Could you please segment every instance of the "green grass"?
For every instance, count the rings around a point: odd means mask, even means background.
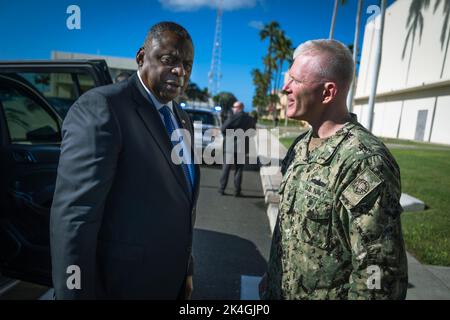
[[[421,263],[435,265],[450,266],[450,147],[440,146],[445,150],[431,150],[425,147],[436,146],[431,144],[423,147],[424,143],[409,141],[405,144],[403,140],[396,140],[390,139],[389,143],[416,145],[418,149],[404,149],[390,148],[397,161],[401,171],[402,191],[422,200],[427,206],[426,211],[416,212],[403,212],[402,217],[402,223],[404,238],[407,250],[418,259]],[[294,138],[283,138],[279,141],[287,147],[293,142]]]
[[[446,151],[428,150],[417,149],[413,150],[391,149],[401,169],[402,191],[424,201],[428,208],[421,212],[403,212],[402,218],[404,237],[407,249],[420,261],[425,264],[450,266],[450,149]]]
[[[292,144],[295,139],[296,138],[291,137],[289,138],[281,138],[279,139],[282,144],[287,148],[289,148],[291,144]]]
[[[450,151],[450,147],[447,145],[438,144],[425,142],[410,140],[398,139],[390,138],[386,138],[382,137],[384,138],[379,138],[386,144],[397,144],[410,146],[414,146],[425,149],[432,148],[434,149],[437,148],[443,149],[448,148]]]

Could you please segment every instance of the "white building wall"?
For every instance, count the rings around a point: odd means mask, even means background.
[[[382,57],[378,82],[377,93],[382,92],[390,92],[396,90],[402,89],[406,87],[406,78],[408,62],[407,56],[402,60],[402,53],[405,37],[406,39],[406,22],[409,10],[410,0],[398,0],[391,5],[387,10],[386,14],[383,38]],[[370,84],[368,84],[369,91],[365,92],[367,96],[370,92]],[[376,20],[380,20],[379,16]]]
[[[402,116],[399,135],[399,139],[405,139],[414,140],[416,131],[417,122],[417,118],[419,110],[428,110],[428,112],[426,124],[424,137],[424,141],[428,141],[430,130],[431,121],[433,108],[434,108],[435,98],[424,98],[422,99],[418,99],[408,100],[404,101],[403,111]]]
[[[380,116],[380,121],[382,121],[382,130],[377,134],[384,137],[395,138],[397,137],[398,127],[399,127],[401,110],[402,105],[402,101],[392,101],[383,103],[382,104],[384,108],[383,113],[381,118]]]
[[[362,50],[361,51],[361,57],[359,69],[359,73],[357,81],[357,85],[355,95],[355,97],[359,97],[368,95],[370,88],[367,87],[370,81],[369,78],[371,72],[370,68],[373,60],[372,55],[375,51],[374,40],[375,32],[372,24],[367,24],[365,28]]]
[[[408,41],[406,41],[409,29],[407,22],[411,0],[397,0],[386,10],[385,29],[383,37],[382,58],[380,69],[377,93],[385,93],[450,79],[450,60],[447,53],[447,59],[445,63],[445,71],[442,77],[440,76],[444,62],[446,43],[442,47],[440,39],[444,20],[442,4],[434,11],[436,0],[431,0],[428,8],[421,11],[424,20],[422,35],[420,37],[420,26],[417,26],[414,44],[412,31]],[[370,82],[373,65],[377,31],[376,27],[380,16],[366,24],[365,30],[356,97],[368,96],[370,92]],[[402,54],[406,44],[406,48],[404,58]]]
[[[364,115],[364,111],[367,110],[367,104],[357,104],[353,106],[353,110],[352,112],[356,115],[359,122],[362,123],[362,120]]]
[[[447,59],[444,68],[443,77],[441,78],[445,79],[449,79],[450,77],[450,54],[448,51],[447,53]],[[448,31],[448,35],[450,32],[450,31]],[[450,47],[448,50],[450,51]]]
[[[79,53],[68,52],[56,51],[51,51],[51,59],[101,59],[105,60],[109,68],[111,69],[128,70],[133,71],[137,70],[137,61],[133,58],[128,58],[118,57],[99,55]]]
[[[450,80],[450,49],[446,51],[448,42],[441,43],[441,35],[444,24],[443,0],[436,8],[437,0],[431,0],[429,6],[420,12],[423,19],[423,29],[421,34],[420,24],[416,29],[416,34],[414,40],[412,30],[407,41],[409,29],[407,22],[410,11],[412,0],[397,0],[386,11],[382,56],[377,91],[377,98],[374,110],[373,132],[378,135],[388,137],[396,137],[406,139],[414,139],[416,135],[417,118],[419,110],[428,110],[424,136],[424,141],[450,144],[450,126],[447,119],[450,119],[450,98],[445,94],[433,95],[432,85],[445,83]],[[363,125],[367,116],[367,103],[371,87],[370,81],[373,70],[374,52],[376,47],[377,31],[376,24],[381,18],[377,17],[366,25],[365,30],[355,99],[354,110]],[[414,97],[404,97],[411,94],[404,91],[414,91]],[[434,126],[431,131],[432,119],[435,106]]]
[[[381,102],[375,105],[374,110],[374,114],[372,132],[376,135],[381,135],[384,127],[383,121],[385,109],[385,103]]]
[[[438,98],[436,106],[436,111],[434,119],[434,124],[431,136],[431,142],[449,144],[449,133],[450,121],[449,123],[450,115],[450,95],[446,96],[442,96]]]

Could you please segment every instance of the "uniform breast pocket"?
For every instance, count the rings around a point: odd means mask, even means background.
[[[297,198],[295,202],[294,209],[297,214],[301,215],[299,230],[299,236],[302,241],[314,247],[327,250],[330,244],[332,229],[332,220],[333,198],[328,191],[321,188],[315,188],[313,193],[305,191],[303,194],[297,194]]]
[[[294,203],[296,195],[296,193],[295,189],[292,189],[280,195],[279,214],[291,214],[293,211]]]

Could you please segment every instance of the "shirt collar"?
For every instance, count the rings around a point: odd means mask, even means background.
[[[319,146],[310,152],[308,150],[308,146],[312,136],[312,127],[308,132],[305,137],[295,148],[296,153],[297,157],[301,162],[306,163],[311,163],[315,162],[321,164],[325,163],[332,159],[338,147],[348,134],[349,132],[358,122],[355,114],[351,114],[351,119],[341,128],[332,136],[328,138]]]
[[[139,72],[139,70],[138,69],[137,73],[139,80],[141,84],[144,88],[145,90],[148,94],[154,105],[157,109],[159,111],[164,105],[168,106],[171,112],[173,113],[173,110],[172,101],[167,102],[169,103],[164,104],[159,101],[146,86],[143,82]]]

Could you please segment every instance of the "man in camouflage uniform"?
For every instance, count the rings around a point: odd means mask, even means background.
[[[407,263],[402,234],[400,216],[402,209],[399,203],[401,193],[400,174],[396,161],[383,143],[358,123],[355,116],[348,113],[346,106],[346,96],[353,76],[354,66],[351,53],[342,43],[332,40],[313,40],[299,46],[294,53],[294,62],[289,71],[289,77],[283,89],[288,95],[288,117],[308,121],[312,128],[306,133],[299,137],[289,151],[282,169],[284,175],[279,191],[281,195],[278,218],[273,237],[268,270],[260,284],[260,293],[264,299],[405,299],[407,283]]]

